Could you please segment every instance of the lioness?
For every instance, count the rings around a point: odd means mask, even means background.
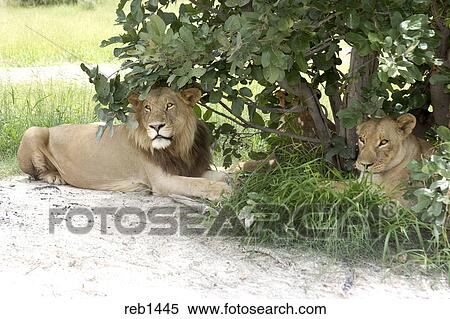
[[[408,181],[410,172],[407,166],[410,161],[419,159],[431,151],[432,147],[429,143],[411,134],[416,124],[416,118],[410,114],[405,114],[395,119],[388,117],[380,119],[371,119],[361,124],[357,127],[357,133],[359,137],[359,154],[356,163],[356,167],[361,173],[361,177],[365,176],[368,172],[372,173],[371,177],[371,181],[382,186],[388,196],[395,198],[404,203],[402,196],[404,192],[404,187]]]
[[[214,199],[229,191],[229,186],[224,182],[226,177],[223,173],[215,172],[210,170],[211,157],[208,131],[205,125],[196,118],[193,107],[201,97],[201,92],[194,88],[186,89],[178,93],[168,88],[151,89],[146,101],[139,101],[136,94],[131,94],[128,101],[134,106],[134,115],[139,127],[132,129],[124,124],[114,126],[112,138],[107,133],[99,140],[95,139],[98,125],[91,124],[83,125],[63,125],[50,128],[32,127],[25,132],[18,151],[18,161],[22,171],[37,179],[56,184],[69,184],[75,187],[98,190],[131,191],[150,189],[155,193],[163,195],[173,194]]]

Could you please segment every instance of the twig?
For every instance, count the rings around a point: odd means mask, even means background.
[[[335,40],[340,40],[344,39],[344,36],[340,36],[336,37],[333,37],[326,40],[322,43],[315,46],[311,48],[307,51],[305,52],[304,57],[306,58],[310,57],[316,53],[320,52],[331,45]]]
[[[243,96],[241,96],[248,104],[264,112],[278,113],[282,114],[291,113],[298,113],[302,110],[298,107],[294,107],[286,109],[279,108],[269,107],[258,105],[248,98]]]
[[[244,123],[244,127],[250,128],[254,128],[264,132],[276,134],[276,135],[288,137],[294,139],[301,141],[313,143],[320,143],[320,140],[316,138],[306,137],[307,136],[302,136],[289,132],[285,132],[274,129],[253,123],[246,121],[242,116],[234,115],[232,111],[226,104],[221,101],[220,100],[219,104],[230,113],[232,114],[242,122]]]
[[[324,19],[322,20],[314,26],[313,25],[313,30],[315,30],[319,28],[324,24],[336,17],[342,14],[342,12],[336,12],[332,14],[331,14]]]
[[[246,126],[245,123],[240,122],[228,115],[222,112],[216,110],[210,107],[205,103],[200,103],[200,105],[209,110],[229,120],[234,122],[234,123],[244,127]]]

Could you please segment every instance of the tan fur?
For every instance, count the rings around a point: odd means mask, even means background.
[[[356,163],[357,169],[362,172],[360,177],[370,176],[372,182],[382,186],[388,196],[399,200],[404,203],[402,196],[409,178],[410,171],[407,167],[408,163],[413,160],[417,160],[428,154],[431,150],[431,145],[425,141],[411,134],[416,124],[416,120],[414,116],[410,114],[405,114],[395,119],[388,117],[381,119],[371,119],[361,124],[357,128],[357,133],[359,137],[359,154]]]
[[[34,127],[27,130],[24,135],[18,152],[18,162],[23,171],[37,179],[56,184],[68,184],[81,188],[101,190],[132,191],[150,189],[155,193],[166,195],[174,194],[197,197],[218,198],[220,194],[229,192],[229,187],[224,181],[226,177],[221,173],[210,171],[210,162],[211,156],[209,148],[208,132],[204,124],[197,119],[192,109],[202,94],[196,89],[186,89],[179,94],[168,88],[152,89],[146,101],[139,101],[137,95],[131,93],[129,100],[134,107],[134,116],[138,123],[138,129],[132,129],[125,125],[114,125],[112,137],[107,131],[100,140],[96,140],[97,124],[81,125],[65,125],[49,128]]]

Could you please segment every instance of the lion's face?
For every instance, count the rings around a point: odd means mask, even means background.
[[[357,133],[359,137],[359,154],[356,162],[356,166],[359,171],[365,172],[369,171],[375,174],[384,172],[393,168],[399,164],[405,156],[406,149],[403,146],[405,140],[411,133],[416,124],[416,120],[414,116],[410,114],[405,114],[395,119],[387,117],[382,119],[371,119],[361,124],[357,128]]]
[[[153,89],[150,91],[146,100],[142,101],[139,100],[137,94],[131,94],[129,98],[130,103],[134,106],[135,117],[139,124],[139,130],[147,136],[148,140],[145,144],[156,150],[167,148],[175,142],[188,143],[190,141],[178,141],[181,139],[194,136],[196,125],[196,116],[193,110],[193,106],[197,103],[201,96],[200,90],[194,88],[186,89],[178,93],[169,88],[164,87]]]

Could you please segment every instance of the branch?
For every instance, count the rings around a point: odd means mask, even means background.
[[[225,118],[241,126],[246,127],[246,124],[238,121],[234,118],[231,117],[226,114],[216,110],[210,107],[204,103],[200,103],[203,107],[207,109],[212,111],[212,112]]]
[[[258,105],[250,99],[247,97],[240,95],[242,99],[243,99],[250,105],[264,112],[278,113],[281,114],[294,113],[298,113],[301,111],[300,107],[293,107],[286,109],[271,107],[269,107]]]
[[[279,131],[275,129],[249,122],[242,117],[237,115],[233,114],[232,110],[224,103],[220,100],[219,104],[230,113],[232,114],[242,122],[245,124],[244,127],[257,129],[263,132],[272,133],[280,136],[284,136],[287,137],[301,141],[313,143],[320,143],[320,140],[316,138],[312,138],[298,135],[290,132],[287,132]],[[237,123],[237,120],[233,122]]]
[[[331,45],[335,40],[340,40],[344,39],[344,36],[339,36],[337,37],[333,37],[326,40],[322,43],[315,46],[306,51],[304,55],[305,58],[309,57],[315,54],[316,53],[320,52]]]
[[[324,19],[319,22],[314,26],[313,25],[313,30],[315,30],[319,28],[324,24],[336,17],[342,14],[342,12],[334,12],[336,13],[331,14]]]

